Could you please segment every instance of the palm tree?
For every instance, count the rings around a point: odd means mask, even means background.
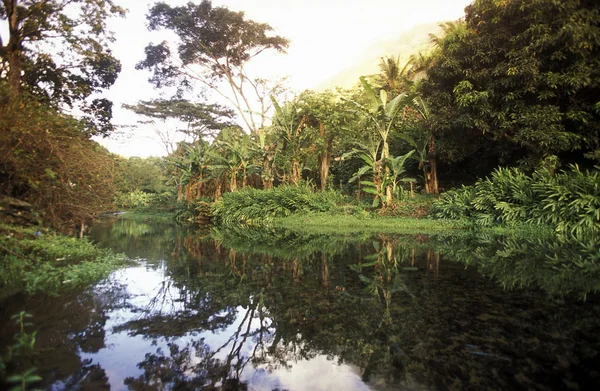
[[[381,58],[379,66],[381,72],[379,76],[382,80],[382,87],[386,92],[394,95],[398,95],[402,92],[406,92],[407,87],[410,83],[408,77],[411,66],[410,62],[405,63],[402,67],[400,64],[400,56],[395,57],[389,56]]]

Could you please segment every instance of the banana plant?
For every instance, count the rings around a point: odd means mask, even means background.
[[[282,108],[273,96],[270,97],[275,111],[275,115],[272,122],[275,129],[282,137],[283,144],[281,150],[282,154],[287,154],[289,158],[289,167],[287,175],[289,181],[297,185],[301,178],[302,166],[301,168],[302,160],[301,156],[302,152],[302,146],[305,136],[304,131],[308,117],[305,113],[301,113],[301,110],[296,101],[287,102]]]
[[[400,113],[409,102],[412,97],[405,93],[400,94],[389,100],[388,93],[382,88],[378,94],[365,78],[361,76],[360,81],[362,86],[369,101],[368,107],[357,102],[352,102],[356,105],[363,111],[374,125],[377,130],[382,146],[380,157],[382,163],[386,161],[390,156],[388,138],[391,131],[394,125],[400,117]],[[393,185],[389,178],[390,174],[389,166],[383,170],[380,180],[382,183],[386,183],[385,189],[384,206],[392,202]]]
[[[398,196],[399,186],[399,182],[414,181],[414,178],[408,178],[404,177],[406,171],[405,166],[407,159],[411,158],[415,151],[412,150],[407,153],[403,155],[395,157],[390,157],[387,161],[387,166],[390,170],[389,180],[390,179],[392,186],[392,193]]]
[[[207,152],[213,163],[209,166],[214,170],[224,170],[227,174],[230,180],[229,187],[232,192],[238,190],[238,176],[242,179],[241,187],[246,188],[248,174],[259,167],[252,163],[255,152],[252,146],[252,140],[249,135],[232,131],[223,131],[220,135],[221,137],[215,141],[215,145],[216,149]]]
[[[417,140],[405,134],[398,135],[416,149],[416,154],[415,158],[419,163],[419,167],[423,172],[426,193],[437,194],[439,193],[438,185],[437,170],[436,149],[435,138],[431,129],[430,119],[431,115],[428,107],[424,100],[418,94],[410,97],[407,105],[418,114],[423,125],[421,128],[422,136]]]

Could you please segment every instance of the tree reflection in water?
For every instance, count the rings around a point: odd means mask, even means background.
[[[201,232],[171,227],[135,228],[130,221],[125,229],[101,228],[93,234],[101,243],[112,243],[132,257],[146,259],[140,266],[117,273],[112,281],[86,293],[44,302],[57,313],[49,316],[40,307],[34,316],[46,324],[40,342],[71,361],[68,366],[49,361],[37,363],[57,390],[85,384],[118,388],[125,384],[130,390],[165,389],[293,389],[301,385],[314,389],[401,388],[416,389],[448,388],[503,389],[561,385],[595,389],[600,383],[599,343],[597,333],[600,308],[596,294],[599,278],[591,263],[582,263],[588,272],[583,278],[574,266],[557,269],[549,250],[559,258],[577,251],[569,246],[545,245],[541,238],[488,237],[479,235],[436,237],[384,235],[348,236],[299,235],[290,232],[241,230]],[[501,285],[513,288],[532,284],[530,289],[504,290]],[[587,303],[576,300],[587,295]],[[69,317],[65,310],[79,313]],[[483,278],[479,271],[494,279]]]

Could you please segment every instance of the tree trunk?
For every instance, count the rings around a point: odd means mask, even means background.
[[[215,180],[217,181],[215,189],[215,192],[214,199],[217,200],[221,197],[222,193],[222,183],[220,179]]]
[[[298,185],[299,182],[301,178],[300,167],[299,161],[297,159],[293,159],[292,164],[291,170],[290,177],[291,182],[295,184],[293,185]]]
[[[263,160],[263,168],[262,183],[264,189],[269,189],[273,188],[273,183],[274,179],[272,163],[274,158],[266,151]]]
[[[385,160],[389,158],[389,145],[386,140],[384,142],[381,157],[382,164],[385,164],[384,176],[383,180],[384,182],[389,181],[390,175],[390,170],[385,161]],[[385,195],[384,206],[390,205],[392,202],[392,188],[391,184],[387,184],[385,191]]]
[[[202,196],[203,182],[203,176],[201,172],[198,178],[198,181],[196,185],[196,198],[198,199]]]
[[[431,194],[439,194],[438,180],[437,175],[437,164],[435,148],[435,140],[433,136],[432,136],[429,143],[428,158],[428,166],[423,166],[424,175],[425,179],[425,189],[426,193]]]
[[[237,191],[237,177],[236,173],[232,173],[230,176],[230,191],[233,192]]]
[[[324,148],[319,158],[321,188],[322,192],[326,190],[328,176],[331,159],[331,149],[333,140],[333,136],[329,136],[324,144]],[[320,126],[320,134],[323,140],[325,140],[325,126],[321,121]]]
[[[21,88],[22,56],[22,41],[17,12],[17,0],[5,0],[3,1],[6,13],[6,18],[8,22],[9,34],[9,39],[6,48],[1,48],[7,52],[8,69],[9,96],[13,98],[19,95]]]
[[[246,188],[247,184],[247,176],[246,169],[244,166],[242,173],[242,183],[241,188],[244,189]]]
[[[382,192],[382,182],[383,170],[381,162],[381,160],[375,162],[375,168],[373,176],[373,181],[376,187],[376,197],[379,197],[380,201],[384,201],[381,196]]]

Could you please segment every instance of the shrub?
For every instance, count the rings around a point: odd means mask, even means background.
[[[517,169],[496,169],[489,178],[479,180],[475,185],[447,192],[433,205],[430,214],[433,218],[469,219],[481,225],[524,223],[549,224],[558,232],[578,236],[590,234],[596,235],[600,227],[600,172],[597,167],[593,171],[580,170],[578,166],[572,165],[569,169],[553,175],[547,170],[539,170],[528,176]]]
[[[120,207],[131,209],[140,208],[149,206],[158,200],[158,195],[138,190],[127,193],[119,194],[115,199],[115,204]]]
[[[268,224],[273,217],[285,217],[294,213],[329,212],[337,209],[338,205],[343,202],[343,197],[340,193],[333,191],[328,191],[313,193],[309,187],[304,185],[300,186],[285,185],[266,190],[248,189],[224,194],[222,198],[213,205],[213,217],[215,222],[225,225],[237,225],[241,224],[256,225]]]
[[[106,150],[88,137],[81,122],[72,117],[62,114],[53,108],[39,103],[25,95],[22,99],[11,99],[8,103],[3,97],[2,87],[0,83],[0,193],[30,203],[39,214],[43,221],[54,227],[67,231],[90,221],[99,214],[111,209],[114,192],[113,178],[114,160]]]

